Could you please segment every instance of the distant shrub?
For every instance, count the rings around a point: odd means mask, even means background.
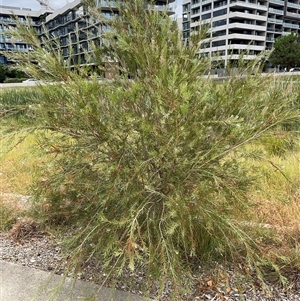
[[[4,82],[5,83],[20,83],[24,81],[25,80],[27,79],[25,78],[6,78]]]

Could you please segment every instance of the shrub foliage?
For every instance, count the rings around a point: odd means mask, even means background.
[[[220,84],[204,76],[211,62],[197,54],[201,35],[195,35],[187,48],[182,42],[181,37],[174,22],[163,12],[145,10],[143,1],[133,0],[120,7],[120,17],[110,22],[111,31],[106,33],[107,47],[97,52],[98,61],[114,60],[115,78],[109,81],[85,80],[90,70],[68,68],[52,44],[46,44],[42,48],[37,42],[30,56],[40,64],[32,64],[20,53],[18,58],[21,66],[26,67],[31,76],[38,78],[52,78],[63,82],[56,85],[38,85],[42,96],[36,109],[34,117],[39,125],[37,133],[41,149],[51,160],[40,168],[34,189],[36,201],[47,223],[64,226],[73,233],[67,243],[76,255],[84,259],[95,256],[101,259],[112,272],[122,273],[124,268],[145,267],[146,275],[160,279],[171,279],[174,283],[181,283],[183,276],[191,272],[194,260],[223,260],[236,258],[245,259],[253,265],[260,255],[258,247],[240,225],[240,221],[248,218],[242,214],[249,204],[246,197],[247,190],[252,181],[249,170],[242,159],[246,154],[239,149],[284,122],[291,121],[299,116],[299,109],[290,110],[297,95],[293,89],[284,89],[271,78],[258,75],[242,77],[238,74]],[[32,42],[35,38],[20,24],[18,33]],[[95,18],[102,16],[94,10]]]

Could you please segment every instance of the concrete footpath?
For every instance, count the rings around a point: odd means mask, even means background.
[[[52,274],[52,273],[14,264],[0,260],[0,301],[46,301],[50,300],[61,301],[116,301],[143,301],[150,300],[129,293],[107,288],[101,288],[100,286],[83,281],[67,278],[64,280],[62,276]]]

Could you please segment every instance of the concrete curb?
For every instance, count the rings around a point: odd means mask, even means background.
[[[98,285],[83,281],[70,278],[64,278],[58,275],[53,275],[52,273],[14,264],[0,260],[0,300],[3,301],[71,301],[75,300],[78,301],[142,301],[150,300],[129,293],[107,288],[102,288]]]

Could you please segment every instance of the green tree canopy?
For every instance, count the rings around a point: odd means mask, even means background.
[[[7,69],[5,65],[4,64],[0,64],[0,83],[3,83],[6,77]]]
[[[294,66],[300,66],[300,37],[299,35],[295,33],[291,33],[291,34],[284,36],[281,37],[277,39],[276,40],[274,44],[274,49],[271,55],[270,56],[270,62],[275,66],[279,65],[284,66],[285,66],[289,69]]]

